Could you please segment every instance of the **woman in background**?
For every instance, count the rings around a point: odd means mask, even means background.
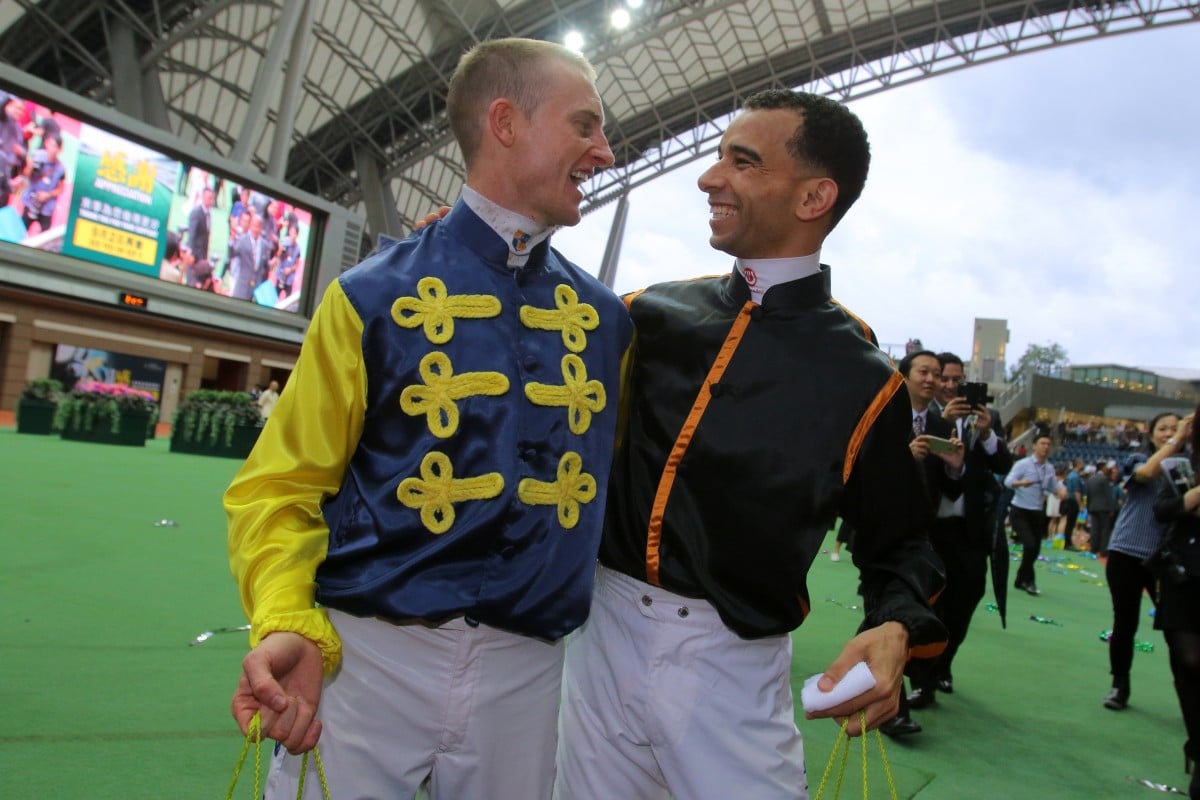
[[[1153,508],[1164,459],[1177,454],[1183,448],[1185,434],[1179,416],[1173,413],[1162,413],[1151,419],[1146,447],[1126,460],[1123,470],[1127,499],[1116,520],[1111,537],[1106,568],[1106,577],[1112,600],[1113,612],[1112,633],[1108,644],[1112,685],[1102,704],[1113,711],[1126,709],[1130,694],[1130,675],[1134,652],[1134,639],[1138,627],[1143,591],[1154,597],[1154,575],[1142,564],[1157,548],[1165,526],[1155,518]],[[1184,430],[1191,425],[1190,415],[1183,423]]]
[[[1154,628],[1163,632],[1168,646],[1171,668],[1188,738],[1184,746],[1186,767],[1192,774],[1189,789],[1190,799],[1200,800],[1200,769],[1195,768],[1195,762],[1200,759],[1200,487],[1193,478],[1189,483],[1177,483],[1171,480],[1162,479],[1154,508],[1156,518],[1168,527],[1167,536],[1184,574],[1177,579],[1162,576],[1158,582],[1157,609]],[[1176,439],[1181,444],[1190,427],[1190,463],[1192,476],[1200,467],[1200,429],[1191,423],[1196,418],[1195,412],[1186,419]]]
[[[1045,505],[1045,512],[1048,523],[1045,539],[1052,543],[1057,535],[1062,534],[1065,528],[1065,519],[1062,514],[1061,501],[1055,493],[1046,496]],[[1067,469],[1066,465],[1058,465],[1055,470],[1059,482],[1065,480]],[[1064,542],[1064,547],[1069,548],[1071,542]]]

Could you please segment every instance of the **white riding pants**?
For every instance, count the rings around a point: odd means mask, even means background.
[[[318,745],[333,800],[412,798],[425,781],[432,800],[538,800],[550,797],[553,780],[557,714],[560,697],[563,650],[561,642],[552,643],[455,619],[436,627],[417,623],[399,625],[372,618],[359,618],[331,609],[328,614],[343,643],[343,663],[325,684],[317,713],[324,727]],[[267,784],[266,800],[295,800],[301,759],[278,747]],[[322,793],[313,758],[309,758],[303,798],[320,798]]]
[[[750,640],[740,638],[725,625],[708,602],[683,597],[600,566],[590,618],[567,642],[555,800],[666,800],[726,800],[737,797],[758,800],[805,800],[808,796],[801,735],[795,723],[790,677],[792,648],[789,635]]]

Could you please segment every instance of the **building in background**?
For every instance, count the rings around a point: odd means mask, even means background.
[[[1006,351],[1010,338],[1010,333],[1005,319],[995,319],[975,318],[973,342],[971,356],[966,372],[969,381],[986,383],[995,391],[1006,383]]]

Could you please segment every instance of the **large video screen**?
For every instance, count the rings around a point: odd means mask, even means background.
[[[313,212],[200,165],[185,163],[97,126],[0,88],[0,240],[62,254],[226,297],[294,312],[298,311],[312,242]]]

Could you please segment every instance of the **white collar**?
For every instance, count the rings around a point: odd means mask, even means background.
[[[508,266],[516,268],[522,267],[527,263],[531,250],[546,239],[556,230],[556,226],[541,225],[526,217],[502,207],[465,184],[462,191],[462,198],[466,205],[502,238],[509,246]]]
[[[750,289],[752,301],[759,304],[768,290],[774,286],[807,277],[820,271],[820,250],[810,255],[796,257],[763,259],[736,259],[735,266],[746,281]]]

